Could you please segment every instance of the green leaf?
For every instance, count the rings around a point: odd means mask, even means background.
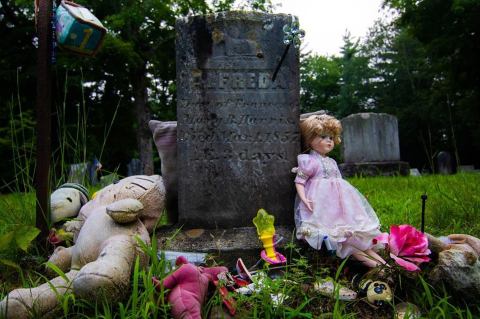
[[[61,277],[67,282],[71,281],[69,279],[61,269],[56,265],[51,262],[47,261],[46,264],[46,266],[54,271],[57,275]]]
[[[6,259],[0,259],[0,264],[2,264],[16,269],[20,269],[20,266],[14,262],[10,260]]]
[[[0,236],[0,251],[8,249],[10,246],[10,244],[14,236],[14,232],[12,231]]]
[[[32,241],[37,237],[40,232],[40,230],[35,227],[26,225],[18,228],[15,232],[15,240],[19,248],[20,248],[25,251],[27,251]]]

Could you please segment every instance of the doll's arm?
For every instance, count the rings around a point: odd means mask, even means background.
[[[306,198],[305,192],[305,188],[303,184],[297,183],[296,182],[296,187],[297,193],[302,202],[303,202],[309,211],[312,212],[313,210],[313,202],[310,200]]]
[[[178,279],[177,281],[177,277],[178,273],[177,275],[176,273],[178,270],[164,278],[163,282],[163,286],[167,289],[171,289],[177,285]]]

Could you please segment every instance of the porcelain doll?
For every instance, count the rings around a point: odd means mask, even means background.
[[[374,250],[373,238],[380,234],[380,225],[379,220],[374,211],[365,198],[359,191],[343,179],[335,160],[326,156],[335,146],[341,142],[340,136],[342,129],[340,121],[329,115],[323,114],[321,115],[313,115],[300,122],[300,127],[304,144],[310,152],[298,156],[298,167],[295,181],[297,192],[297,197],[295,203],[295,222],[297,230],[297,238],[306,240],[310,246],[316,249],[320,249],[323,243],[328,250],[336,251],[337,257],[344,258],[350,255],[370,268],[386,263]]]

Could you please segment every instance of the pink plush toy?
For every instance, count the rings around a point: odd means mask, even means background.
[[[168,296],[168,301],[172,307],[172,316],[177,319],[201,319],[201,309],[207,294],[209,284],[217,279],[217,275],[223,272],[228,272],[227,268],[222,266],[216,267],[198,267],[188,262],[185,257],[181,256],[176,259],[177,266],[181,265],[178,269],[163,280],[163,287],[171,290]]]

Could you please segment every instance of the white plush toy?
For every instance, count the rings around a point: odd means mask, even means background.
[[[71,292],[78,297],[93,301],[103,295],[108,296],[108,300],[113,303],[123,298],[128,291],[131,273],[136,257],[139,256],[142,267],[148,264],[148,257],[139,247],[136,240],[140,239],[149,245],[150,241],[149,235],[153,230],[164,208],[165,200],[165,190],[161,176],[153,176],[134,176],[126,178],[99,191],[96,197],[81,208],[78,220],[68,222],[67,231],[79,232],[75,237],[75,244],[69,248],[57,247],[49,261],[53,263],[66,272],[64,277],[59,276],[38,287],[12,290],[0,303],[0,318],[19,318],[40,317],[53,314],[58,308],[59,296]]]
[[[51,204],[50,203],[51,211],[51,222],[56,223],[67,218],[73,217],[77,216],[79,212],[81,207],[89,200],[88,191],[86,188],[79,184],[73,183],[67,183],[62,185],[56,190],[51,194],[50,198]]]

